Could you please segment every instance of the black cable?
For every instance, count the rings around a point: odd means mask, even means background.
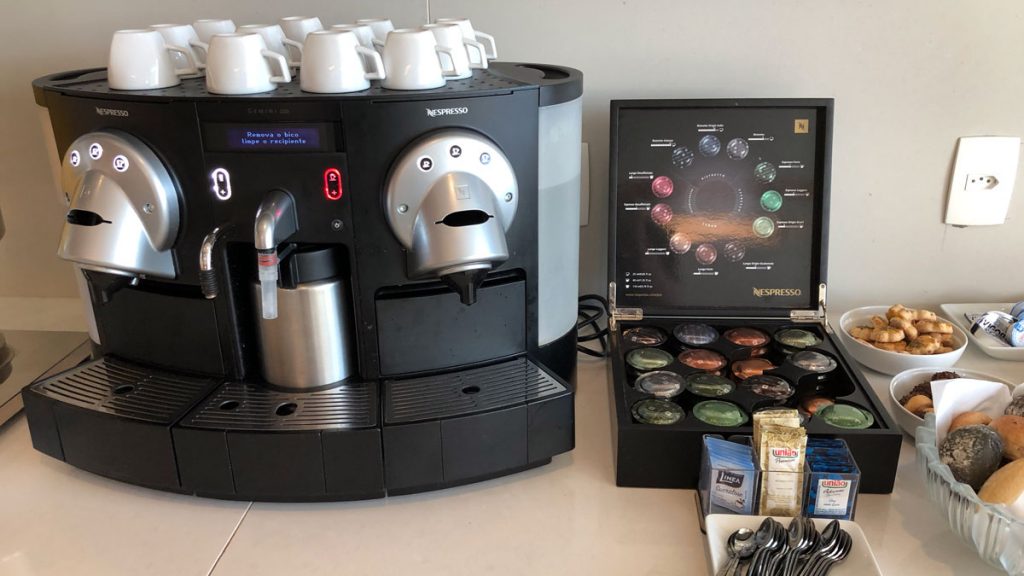
[[[588,294],[579,297],[577,329],[577,348],[578,352],[599,358],[609,357],[607,319],[603,328],[600,324],[600,320],[609,318],[610,314],[607,300],[602,296],[595,294]],[[581,343],[597,341],[600,347],[600,351],[583,345]],[[589,333],[583,332],[589,329]],[[597,303],[588,303],[592,301]]]

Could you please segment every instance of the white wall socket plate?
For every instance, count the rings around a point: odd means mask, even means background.
[[[1021,139],[1017,137],[986,137],[963,137],[959,138],[953,173],[951,178],[945,223],[958,226],[1004,224],[1016,177],[1020,150]]]

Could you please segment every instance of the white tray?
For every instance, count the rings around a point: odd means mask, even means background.
[[[732,515],[727,514],[711,514],[705,518],[710,572],[713,576],[728,560],[725,544],[729,536],[739,528],[746,528],[756,531],[765,517],[761,516]],[[853,545],[850,554],[843,562],[836,564],[829,576],[882,576],[880,569],[861,528],[855,522],[840,520],[840,527],[852,536]],[[820,532],[831,521],[826,519],[813,519]],[[777,521],[788,527],[791,518],[776,517]]]
[[[967,333],[969,340],[990,356],[1001,360],[1024,361],[1024,347],[1014,347],[980,330],[975,334],[970,333],[971,322],[967,320],[965,314],[981,314],[991,311],[1000,311],[1009,313],[1014,303],[954,303],[940,305],[945,316],[958,324]]]

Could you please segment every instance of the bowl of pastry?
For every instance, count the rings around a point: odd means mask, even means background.
[[[967,346],[967,336],[958,326],[928,310],[909,308],[899,304],[892,306],[871,306],[852,309],[840,317],[839,339],[850,354],[863,365],[879,372],[892,375],[911,369],[928,367],[943,368],[952,366],[959,360]]]
[[[931,385],[932,381],[965,378],[1003,383],[1012,391],[1015,387],[1015,383],[974,370],[958,368],[938,367],[932,366],[907,370],[899,373],[891,380],[889,398],[891,406],[891,413],[901,428],[912,437],[915,437],[916,429],[924,424],[924,419],[927,414],[934,412],[933,399]]]

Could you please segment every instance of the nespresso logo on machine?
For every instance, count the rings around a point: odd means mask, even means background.
[[[444,116],[463,115],[469,113],[469,107],[451,107],[449,108],[426,108],[426,114],[430,117]]]
[[[97,107],[95,107],[95,111],[98,115],[103,116],[129,117],[129,113],[128,110]]]
[[[801,296],[802,290],[798,288],[761,288],[753,287],[753,295],[756,297],[789,296]]]

